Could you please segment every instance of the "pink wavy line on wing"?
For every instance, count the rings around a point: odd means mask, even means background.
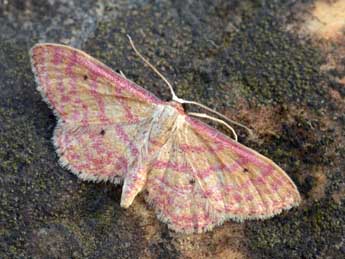
[[[110,121],[107,117],[105,113],[105,108],[104,99],[100,96],[96,90],[98,87],[97,76],[90,75],[91,79],[90,77],[92,83],[91,84],[91,94],[95,99],[100,112],[99,116],[102,123],[110,123]]]
[[[181,151],[186,153],[193,152],[198,152],[202,153],[203,152],[207,152],[213,149],[202,147],[204,146],[195,146],[187,144],[180,144],[178,147]],[[164,141],[160,141],[155,139],[150,139],[150,143],[157,146],[161,146],[165,143]],[[224,148],[220,146],[213,150],[215,150],[219,151],[225,149]]]
[[[139,120],[138,116],[134,115],[132,112],[130,107],[128,103],[125,99],[121,98],[119,98],[118,101],[122,106],[125,111],[126,115],[126,120],[129,122],[138,122]],[[123,88],[119,87],[115,87],[115,93],[120,95],[121,97],[123,93],[122,92]]]
[[[88,156],[87,154],[88,159],[87,162],[80,166],[78,168],[79,171],[88,170],[90,170],[92,174],[97,174],[105,176],[120,175],[127,170],[127,160],[122,156],[118,156],[112,152],[99,153],[89,152],[87,152],[96,156]],[[105,171],[105,166],[109,165],[113,163],[113,168],[114,169]],[[103,154],[100,157],[99,154]],[[95,165],[97,166],[91,166],[93,165],[91,164]],[[119,170],[123,170],[119,172],[118,173]]]
[[[80,118],[80,114],[82,114],[82,118],[81,121],[82,125],[86,127],[87,126],[89,125],[89,109],[87,105],[81,100],[79,94],[77,94],[77,77],[75,73],[73,72],[73,68],[75,65],[77,61],[77,54],[75,51],[71,51],[69,55],[70,56],[65,58],[69,60],[69,62],[66,68],[66,74],[69,76],[70,80],[71,91],[70,91],[69,95],[75,97],[75,102],[81,108],[82,112],[80,113],[78,108],[73,109],[72,118],[72,119],[77,120],[81,119]]]
[[[77,56],[77,51],[72,50],[71,54],[72,52],[74,62],[85,66],[91,70],[90,76],[92,80],[91,90],[91,94],[95,99],[100,110],[100,114],[102,122],[109,122],[109,119],[106,117],[104,101],[99,95],[97,91],[97,80],[96,82],[97,77],[105,77],[113,81],[117,81],[114,75],[117,76],[114,72],[107,68],[88,61],[88,60],[82,57]],[[126,101],[121,98],[117,99],[122,105],[126,112],[126,117],[129,121],[134,122],[140,120],[132,114],[130,108],[126,102]],[[122,86],[117,84],[119,91]],[[120,76],[119,79],[123,79]],[[138,94],[135,92],[134,90],[134,94]],[[145,91],[147,90],[142,89]]]
[[[208,152],[215,152],[219,151],[224,150],[224,147],[219,145],[215,148],[213,148],[206,146],[195,146],[187,144],[182,144],[178,147],[184,152],[195,152],[199,153]]]
[[[83,143],[88,142],[91,138],[90,146],[84,147],[84,151],[79,155],[70,151],[73,150],[73,146],[69,148],[65,149],[61,152],[65,152],[64,156],[73,166],[76,171],[78,171],[95,175],[113,176],[116,175],[118,176],[123,174],[127,169],[127,162],[126,158],[115,153],[107,150],[107,148],[102,141],[102,138],[100,138],[98,132],[99,131],[90,132],[81,136],[82,135],[77,135],[78,141]],[[70,136],[70,132],[65,134],[59,134],[57,140],[59,148],[66,147],[74,142],[73,141]],[[104,168],[109,165],[113,165],[112,169],[106,169]]]
[[[64,153],[65,158],[71,163],[71,161],[75,161],[75,164],[73,164],[74,168],[78,171],[81,171],[86,169],[88,170],[92,169],[95,170],[95,168],[91,167],[91,163],[89,162],[94,162],[96,161],[93,161],[92,153],[87,149],[85,147],[83,151],[81,151],[81,155],[76,155],[75,153],[71,152],[71,146],[73,150],[73,142],[71,141],[70,132],[65,132],[58,136],[58,144],[60,148],[65,147],[63,151]]]
[[[155,204],[156,207],[160,208],[163,212],[165,216],[171,219],[176,223],[179,225],[183,225],[184,227],[191,226],[195,226],[195,224],[204,226],[212,223],[212,219],[206,214],[196,217],[194,215],[190,216],[184,215],[180,215],[169,211],[170,206],[169,202],[162,198],[169,194],[163,194],[154,198]],[[222,210],[215,210],[219,213],[222,214],[231,212],[233,214],[242,214],[242,210],[243,211],[240,207],[236,208],[230,207],[231,206],[227,206]],[[183,210],[190,208],[189,204],[185,203],[180,203],[179,208]],[[257,211],[251,211],[255,213]],[[202,221],[204,222],[199,222]]]
[[[96,140],[92,141],[91,133],[87,135],[83,134],[84,135],[80,135],[80,143],[86,143],[90,141],[91,140],[90,146],[84,146],[84,155],[86,159],[83,166],[80,167],[88,169],[94,173],[104,170],[104,159],[103,155],[100,155],[95,148],[95,146],[100,145],[100,143],[97,144]]]
[[[227,173],[232,173],[239,169],[241,167],[238,162],[237,164],[236,162],[230,165],[226,165],[222,164],[220,165],[211,166],[208,168],[207,169],[195,172],[197,176],[201,179],[204,179],[208,177],[212,174],[218,171],[223,171],[227,170],[229,172]]]
[[[155,177],[155,178],[148,181],[148,185],[150,182],[151,184],[154,188],[159,190],[159,192],[164,192],[164,188],[166,187],[177,191],[179,193],[190,192],[194,187],[190,185],[184,186],[173,186],[167,181],[166,181],[164,177]],[[164,185],[165,187],[162,186]]]
[[[69,100],[69,98],[66,94],[65,87],[63,83],[63,80],[65,76],[61,73],[60,75],[56,75],[58,76],[57,81],[58,79],[58,84],[57,88],[60,92],[61,96],[61,102],[60,100],[62,114],[63,112],[65,109],[65,102],[66,104]],[[54,57],[53,62],[56,66],[57,65],[61,62],[61,56],[60,49],[56,48],[52,49]]]
[[[77,79],[76,75],[72,72],[72,69],[75,64],[76,60],[75,55],[74,53],[72,59],[66,68],[66,74],[68,74],[70,79],[70,89],[71,89],[69,93],[70,97],[75,99],[74,101],[77,105],[82,107],[83,113],[82,115],[83,119],[81,120],[83,125],[86,126],[88,125],[88,110],[83,108],[84,105],[80,98],[79,94],[77,94]],[[80,121],[81,113],[78,108],[74,109],[73,108],[72,114],[71,116],[74,121]]]
[[[115,164],[115,169],[120,170],[122,169],[127,171],[128,163],[127,159],[123,156],[119,156],[118,159]]]
[[[67,154],[68,156],[66,157],[70,159],[68,160],[79,160],[80,159],[80,155],[73,153],[69,154]]]
[[[171,169],[177,172],[184,173],[189,173],[197,175],[200,179],[204,179],[206,178],[216,171],[218,171],[223,170],[221,171],[228,170],[231,174],[231,172],[235,171],[241,167],[239,163],[234,163],[230,165],[223,165],[225,164],[217,165],[209,166],[209,167],[203,170],[199,170],[197,171],[193,170],[191,166],[185,165],[179,165],[178,163],[174,163],[169,161],[165,161],[157,160],[152,164],[153,168],[161,170]]]
[[[46,91],[44,91],[46,96],[49,100],[50,104],[56,109],[55,107],[57,107],[52,94],[50,93],[51,89],[49,89],[50,85],[49,80],[49,76],[47,72],[46,66],[44,65],[45,61],[47,58],[47,54],[49,54],[47,50],[42,50],[42,53],[37,53],[37,58],[38,56],[38,55],[42,55],[43,62],[41,63],[39,67],[40,67],[41,73],[38,74],[38,76],[40,83],[41,87]],[[40,50],[35,50],[35,56],[38,51]],[[57,112],[60,113],[60,111]],[[37,71],[37,66],[36,69]]]
[[[133,156],[137,156],[139,152],[135,145],[133,143],[129,138],[128,136],[120,125],[116,125],[115,127],[115,131],[118,137],[126,144],[128,144],[130,149]]]
[[[226,147],[230,148],[230,149],[235,151],[238,154],[247,159],[252,163],[256,165],[256,166],[263,167],[267,166],[267,162],[264,161],[258,158],[257,154],[256,154],[249,149],[241,145],[215,129],[214,129],[202,122],[188,116],[186,116],[186,120],[195,128],[199,131],[207,133],[210,137]]]
[[[70,77],[75,76],[75,75],[72,70],[75,65],[77,61],[77,53],[75,51],[71,51],[68,57],[66,57],[68,60],[69,61],[65,71],[68,76]]]
[[[233,185],[223,186],[213,186],[213,188],[217,190],[220,188],[224,188],[226,192],[232,192],[236,190],[240,190],[244,189],[252,184],[262,184],[266,183],[263,178],[263,177],[258,176],[258,177],[252,180],[248,180],[240,185],[239,185],[235,187]],[[179,190],[187,191],[191,191],[194,187],[190,185],[184,187],[178,186],[173,186],[167,181],[162,177],[160,178],[156,177],[155,180],[158,181],[163,184],[167,187],[172,189]],[[214,195],[217,191],[211,190],[213,189],[208,189],[205,193],[204,192],[205,196],[210,197]],[[277,184],[278,185],[284,183],[281,181],[275,184]]]
[[[241,215],[245,215],[264,214],[264,212],[268,213],[270,211],[274,211],[280,209],[288,204],[287,202],[274,201],[269,204],[269,208],[262,203],[256,203],[256,209],[251,209],[246,211],[238,201],[230,204],[224,204],[225,206],[221,209],[214,209],[222,214],[224,213],[228,213]],[[165,209],[166,205],[172,206],[168,201],[170,200],[164,200],[164,197],[169,197],[170,193],[166,192],[165,189],[161,189],[155,201],[160,208],[165,211],[167,215],[179,221],[183,220],[188,224],[194,224],[194,219],[192,217],[184,216],[183,217],[179,216],[174,216]],[[183,209],[187,209],[190,205],[186,203],[179,203],[179,208]],[[252,199],[243,199],[251,202]],[[174,203],[173,206],[176,206]],[[241,197],[241,201],[243,200]]]
[[[249,183],[248,189],[250,185],[256,191],[257,195],[257,197],[260,197],[261,199],[261,206],[266,208],[272,206],[268,203],[270,202],[266,199],[262,199],[261,197],[272,194],[275,190],[271,188],[268,184],[266,180],[266,178],[271,177],[271,179],[274,175],[273,172],[275,171],[274,168],[270,167],[266,167],[260,176],[258,177],[254,180],[248,179]],[[261,188],[264,186],[266,188]]]
[[[95,134],[90,134],[89,138],[93,140],[91,147],[96,150],[97,157],[99,155],[101,155],[106,152],[107,152],[107,148],[103,142],[103,140],[100,136],[99,138],[99,133],[98,136],[95,136]]]
[[[225,204],[224,209],[215,209],[220,213],[229,213],[241,215],[256,215],[258,214],[263,215],[281,209],[289,204],[289,200],[283,201],[271,201],[270,204],[265,204],[261,202],[256,202],[256,209],[251,208],[251,209],[247,211],[243,209],[237,198],[237,202],[229,204]],[[164,201],[164,197],[168,197],[172,194],[168,192],[167,193],[167,189],[160,185],[159,187],[155,185],[155,190],[159,193],[156,193],[157,197],[155,198],[155,202],[158,207],[165,212],[165,214],[177,220],[182,220],[189,224],[194,224],[194,219],[190,217],[186,216],[182,218],[177,216],[174,216],[165,209],[168,204],[170,208],[172,205],[176,206],[176,204],[171,204],[172,202],[169,203],[169,199],[165,200]],[[241,196],[240,201],[244,200],[247,201],[252,201],[254,197],[252,196]],[[185,203],[179,203],[178,206],[182,209],[188,209],[189,204]],[[149,184],[157,184],[153,181],[149,181]],[[176,195],[174,199],[177,199]]]
[[[181,215],[174,213],[170,213],[174,211],[169,210],[170,207],[168,201],[161,198],[165,196],[154,197],[154,203],[163,213],[166,217],[170,218],[171,221],[175,224],[184,227],[195,227],[197,228],[202,227],[208,225],[212,223],[212,220],[209,215],[205,213],[203,214],[189,216],[185,215]],[[203,209],[205,208],[200,208]]]
[[[59,48],[54,48],[54,53],[53,64],[56,65],[60,64],[62,60],[61,53],[61,49]]]
[[[251,209],[247,211],[243,210],[238,202],[239,202],[239,197],[237,197],[237,202],[231,204],[227,204],[221,209],[215,209],[221,213],[229,213],[241,215],[246,214],[246,215],[265,214],[276,211],[289,204],[288,202],[280,201],[271,201],[269,205],[258,201],[256,205],[257,209]],[[164,186],[160,185],[157,186],[156,179],[149,181],[149,184],[155,186],[154,189],[158,192],[157,196],[162,198],[158,199],[161,201],[158,205],[162,208],[167,202],[170,207],[171,204],[167,201],[161,200],[165,197],[169,197],[170,194]],[[244,200],[245,201],[252,201],[254,197],[251,195],[245,195],[240,197],[240,201]],[[182,203],[178,206],[183,209],[187,209],[189,205],[184,203]],[[182,193],[175,193],[180,195]],[[174,188],[180,190],[180,188]],[[218,198],[222,197],[218,195]],[[169,215],[171,214],[165,212]],[[183,219],[186,220],[188,219]]]
[[[256,208],[254,210],[253,208],[247,211],[237,209],[230,205],[227,205],[224,212],[227,213],[239,214],[240,212],[242,215],[243,211],[246,215],[266,215],[273,214],[277,211],[278,211],[287,206],[292,202],[288,199],[280,201],[273,201],[269,204],[263,203],[257,203],[255,204]]]
[[[236,186],[232,185],[223,186],[216,185],[211,188],[207,190],[202,190],[205,197],[211,198],[215,201],[222,201],[223,199],[222,193],[218,192],[220,188],[224,188],[225,192],[238,194],[238,190],[242,190],[248,188],[251,184],[255,185],[266,184],[263,177],[259,176],[257,178],[252,180],[248,180],[240,185]],[[186,186],[174,186],[172,185],[162,177],[156,178],[150,181],[153,186],[158,182],[158,186],[154,187],[161,193],[163,193],[165,188],[169,188],[181,193],[181,191],[188,192],[193,191],[194,187],[190,185]],[[275,184],[277,188],[283,185],[283,181],[279,180]],[[249,195],[244,197],[244,200],[249,201],[253,199],[253,196]],[[269,195],[275,189],[270,188]],[[239,197],[236,201],[239,202]],[[272,172],[269,173],[272,174]]]
[[[162,103],[164,103],[155,96],[146,90],[123,78],[119,75],[118,75],[109,68],[102,64],[98,64],[83,57],[79,57],[78,60],[79,63],[85,66],[99,75],[108,79],[115,82],[119,86],[124,88],[135,95],[139,96],[145,100],[158,104]]]
[[[196,152],[196,153],[211,152],[218,152],[222,150],[224,150],[224,146],[220,145],[214,148],[197,145],[194,146],[189,144],[180,144],[179,147],[180,150],[185,153]],[[160,146],[164,144],[164,143],[159,141],[150,139],[150,142],[154,145],[158,145]]]
[[[84,160],[82,164],[77,164],[73,166],[79,171],[93,174],[105,174],[104,171],[104,167],[105,163],[103,159],[104,158],[98,158],[93,157],[90,153],[85,153],[84,155],[86,156],[87,162],[85,161]],[[107,161],[110,162],[112,161]]]
[[[164,169],[164,170],[168,169],[172,169],[177,172],[183,172],[183,173],[187,172],[191,172],[192,168],[190,166],[186,165],[180,165],[177,163],[172,162],[168,161],[166,161],[156,160],[152,165],[153,168],[158,169]]]

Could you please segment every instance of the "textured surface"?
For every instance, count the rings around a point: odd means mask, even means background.
[[[74,49],[65,47],[61,45],[37,45],[32,51],[31,55],[33,67],[39,87],[38,88],[49,105],[53,108],[60,119],[54,135],[54,143],[61,157],[60,162],[82,178],[87,180],[120,182],[128,168],[135,168],[141,152],[138,147],[145,141],[144,129],[148,132],[152,123],[152,115],[155,111],[155,106],[161,102],[145,90],[125,80],[119,75],[113,72],[102,64],[83,53]]]
[[[240,220],[247,219],[267,218],[300,203],[300,196],[296,187],[283,170],[268,159],[232,140],[228,137],[185,114],[182,109],[178,110],[172,103],[161,101],[148,92],[114,72],[98,61],[78,50],[61,45],[38,44],[31,51],[31,60],[39,90],[46,101],[55,110],[59,120],[53,138],[61,163],[84,180],[99,181],[124,182],[120,206],[127,208],[131,205],[136,195],[144,189],[147,193],[147,199],[156,210],[160,218],[174,230],[188,233],[208,231],[228,218]]]
[[[345,205],[345,144],[344,37],[341,30],[323,37],[323,28],[335,24],[331,17],[338,17],[339,5],[332,4],[340,1],[311,0],[307,1],[282,0],[274,1],[141,1],[113,1],[1,0],[0,5],[0,246],[1,257],[70,258],[278,258],[341,258],[345,252]],[[270,158],[286,171],[296,184],[302,196],[302,205],[267,220],[256,220],[237,223],[229,221],[207,233],[191,235],[179,235],[158,221],[153,210],[147,207],[142,195],[138,195],[130,208],[126,210],[120,208],[121,187],[100,183],[87,183],[60,167],[51,139],[57,120],[36,89],[28,51],[36,42],[53,42],[67,44],[81,49],[115,69],[122,70],[127,77],[164,100],[171,96],[162,81],[140,62],[128,45],[127,32],[131,35],[137,46],[164,74],[173,84],[179,96],[203,103],[251,127],[258,136],[251,140],[238,128],[240,142]],[[317,11],[326,8],[336,16],[325,18]],[[219,131],[230,134],[220,126]]]
[[[218,225],[227,219],[232,218],[239,221],[246,219],[267,218],[298,204],[300,200],[299,194],[294,184],[284,172],[270,160],[247,148],[198,121],[187,117],[187,123],[181,122],[174,134],[159,151],[158,155],[153,167],[148,176],[147,188],[149,201],[157,208],[163,221],[167,221],[171,228],[184,232],[199,232],[212,229],[214,225]]]

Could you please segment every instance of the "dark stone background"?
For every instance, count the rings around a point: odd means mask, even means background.
[[[345,210],[344,205],[345,183],[344,141],[345,117],[345,51],[343,30],[330,31],[331,36],[322,36],[321,27],[329,24],[316,15],[316,6],[324,0],[226,1],[164,1],[134,0],[128,1],[0,0],[0,258],[252,258],[341,258],[345,252]],[[166,225],[159,222],[140,195],[128,211],[119,207],[121,188],[108,184],[84,183],[58,165],[57,156],[50,140],[56,119],[36,90],[27,51],[37,42],[50,42],[65,43],[84,50],[115,69],[120,69],[130,78],[165,100],[169,98],[169,90],[133,53],[125,36],[127,32],[131,35],[139,49],[160,69],[173,84],[179,97],[198,101],[210,106],[231,117],[246,124],[256,132],[256,138],[250,139],[238,128],[241,142],[271,158],[284,168],[298,186],[304,201],[300,206],[268,220],[240,223],[228,222],[208,233],[197,235],[178,234],[167,229]],[[310,31],[308,21],[319,22],[320,29]],[[328,8],[339,9],[335,1],[327,1]]]

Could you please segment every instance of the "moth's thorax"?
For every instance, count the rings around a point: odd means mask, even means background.
[[[182,104],[175,101],[171,101],[167,102],[168,105],[173,107],[181,114],[185,114],[184,108],[183,108]]]

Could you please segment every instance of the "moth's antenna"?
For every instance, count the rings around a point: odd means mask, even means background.
[[[172,99],[174,100],[178,99],[178,98],[175,93],[172,86],[168,80],[151,64],[148,60],[141,55],[141,54],[136,48],[130,36],[127,33],[127,36],[131,45],[131,46],[137,55],[153,70],[156,74],[160,76],[163,81],[168,85],[172,95]]]
[[[168,80],[143,56],[141,54],[136,48],[130,36],[127,33],[127,36],[131,45],[131,46],[135,52],[144,62],[146,64],[158,75],[161,77],[161,78],[168,86],[172,95],[172,100],[182,104],[192,104],[200,107],[219,116],[225,120],[231,123],[241,127],[247,130],[250,135],[254,135],[251,129],[240,123],[232,120],[220,113],[200,103],[192,101],[185,100],[181,98],[177,97],[177,96],[174,91],[172,86]],[[237,142],[237,136],[233,128],[223,121],[207,115],[203,113],[201,117],[199,113],[188,113],[193,116],[207,118],[221,123],[227,126],[233,133],[235,137],[235,138]],[[197,115],[195,114],[199,114],[199,116]]]

